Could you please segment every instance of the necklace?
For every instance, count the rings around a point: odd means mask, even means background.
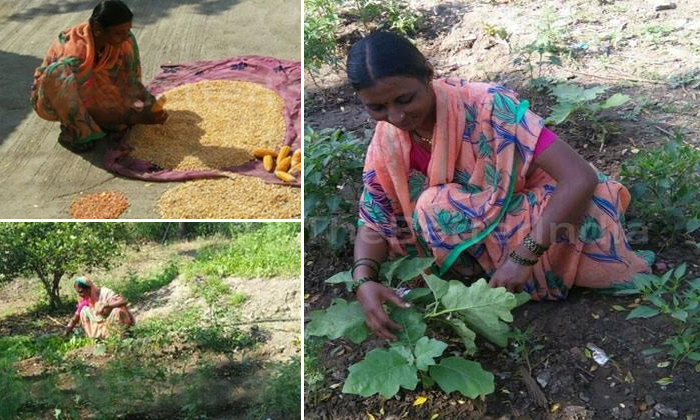
[[[411,132],[415,139],[421,140],[431,145],[432,145],[432,138],[430,137],[424,137],[419,134],[416,130],[414,130]]]

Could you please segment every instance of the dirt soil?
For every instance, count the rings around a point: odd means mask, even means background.
[[[585,45],[572,61],[565,60],[563,67],[545,67],[542,75],[588,86],[603,85],[632,97],[632,102],[605,116],[619,131],[608,136],[602,153],[592,139],[593,133],[585,122],[568,123],[553,129],[589,161],[613,177],[619,175],[620,164],[637,150],[658,146],[668,141],[668,133],[680,131],[685,141],[700,145],[699,90],[669,87],[668,77],[700,67],[700,3],[694,0],[675,0],[676,9],[655,12],[656,1],[570,1],[566,2],[519,0],[437,2],[432,0],[419,0],[410,2],[424,17],[425,24],[414,39],[436,69],[438,77],[452,76],[474,81],[490,81],[504,84],[531,101],[534,112],[547,116],[552,102],[528,86],[529,74],[513,62],[520,48],[534,39],[548,9],[569,31],[566,46]],[[402,391],[395,397],[384,402],[380,397],[361,398],[339,392],[349,365],[358,362],[369,349],[383,345],[378,339],[357,346],[339,339],[327,344],[323,352],[328,370],[323,388],[305,402],[305,419],[405,418],[432,419],[435,414],[444,419],[608,419],[695,418],[700,412],[700,377],[691,364],[682,363],[674,369],[657,366],[665,360],[662,354],[645,357],[640,352],[663,342],[673,330],[669,321],[662,319],[625,321],[626,312],[615,311],[613,305],[627,306],[635,303],[635,297],[610,297],[586,290],[574,290],[565,303],[529,303],[515,311],[515,328],[533,327],[533,339],[544,347],[531,356],[532,371],[522,376],[524,364],[517,359],[511,347],[500,349],[481,341],[478,360],[496,376],[496,391],[484,399],[471,401],[456,394],[447,395],[439,390]],[[325,68],[306,85],[305,123],[315,128],[341,128],[361,135],[374,125],[345,81],[340,69]],[[305,252],[305,313],[328,306],[334,297],[352,298],[343,289],[322,283],[331,275],[350,268],[352,257],[349,247],[337,256],[320,247],[307,245]],[[700,255],[694,246],[647,243],[636,246],[657,251],[660,262],[670,267],[688,261],[691,279],[700,274]],[[587,343],[598,345],[612,358],[603,367],[584,355]],[[506,29],[510,35],[506,44],[485,33],[485,23]],[[358,25],[349,24],[344,49],[358,36]],[[533,396],[536,392],[545,395],[546,407],[538,407]],[[419,396],[427,396],[427,403],[413,408],[412,403]],[[663,386],[655,381],[670,376],[674,382]],[[525,382],[533,384],[540,392],[529,390]]]
[[[40,119],[33,111],[29,102],[29,93],[35,68],[39,66],[50,44],[61,30],[88,20],[96,0],[0,0],[0,91],[4,92],[0,100],[0,170],[4,175],[3,187],[0,191],[0,217],[9,219],[32,218],[70,218],[69,205],[80,194],[111,190],[122,191],[128,198],[131,207],[120,217],[126,219],[160,218],[155,208],[156,201],[166,190],[175,187],[174,183],[151,183],[118,177],[103,168],[102,161],[105,145],[101,144],[89,154],[75,154],[58,145],[59,124]],[[160,0],[156,2],[142,1],[128,1],[135,15],[133,31],[139,42],[144,82],[148,82],[157,74],[160,65],[187,61],[217,59],[241,55],[260,55],[300,60],[300,2],[277,0],[214,0],[203,2],[192,0]]]

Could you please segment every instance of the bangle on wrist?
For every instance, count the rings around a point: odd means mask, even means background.
[[[548,247],[540,244],[535,241],[531,238],[530,234],[527,234],[523,241],[522,245],[536,256],[539,257],[547,251]]]
[[[539,261],[535,259],[536,260],[527,259],[521,256],[514,250],[509,254],[509,258],[519,265],[529,266],[533,266]]]
[[[376,260],[369,258],[360,258],[355,261],[351,270],[351,275],[354,275],[355,270],[360,266],[364,266],[368,267],[373,270],[376,275],[380,274],[379,273],[380,264]]]
[[[376,280],[368,276],[363,276],[353,281],[352,290],[354,294],[360,286],[367,282],[374,281]]]

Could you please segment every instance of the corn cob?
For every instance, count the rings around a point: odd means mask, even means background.
[[[272,155],[265,155],[263,158],[263,166],[266,171],[271,172],[273,169],[273,159]]]
[[[278,155],[277,156],[277,164],[278,164],[289,155],[290,151],[290,147],[288,146],[283,146],[280,150]]]
[[[289,169],[288,173],[293,175],[300,172],[301,168],[301,164],[300,162],[295,164]]]
[[[277,154],[273,149],[267,148],[254,148],[252,152],[255,157],[259,159],[263,159],[265,155],[271,155],[271,156],[276,158]]]
[[[291,157],[287,157],[282,160],[283,161],[278,162],[278,163],[275,169],[277,171],[287,172],[291,165]]]
[[[285,172],[281,171],[275,171],[274,173],[276,177],[285,182],[293,182],[295,179],[295,177]]]
[[[161,95],[157,100],[152,106],[151,110],[154,114],[155,113],[162,111],[167,101],[167,99],[165,95]]]
[[[291,165],[293,166],[296,164],[301,162],[301,149],[297,149],[293,154],[292,156]]]

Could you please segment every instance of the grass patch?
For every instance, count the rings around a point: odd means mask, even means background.
[[[121,295],[129,302],[133,303],[143,298],[144,294],[151,291],[159,289],[167,285],[177,277],[180,271],[178,264],[174,261],[170,261],[160,272],[144,277],[140,277],[135,273],[130,273],[125,280],[118,282],[106,282],[105,285]]]
[[[74,350],[88,345],[94,343],[91,339],[83,337],[74,336],[68,339],[58,336],[33,337],[25,335],[17,335],[13,336],[0,337],[0,360],[4,359],[13,360],[22,360],[37,356],[41,356],[47,361],[52,361],[61,360],[68,351]]]
[[[248,416],[255,419],[262,418],[272,418],[301,419],[301,361],[299,357],[293,356],[288,362],[279,364],[275,369],[273,375],[266,385],[260,404],[249,412]]]
[[[301,246],[298,236],[300,232],[300,225],[296,223],[266,223],[258,229],[252,232],[242,233],[236,236],[230,245],[217,245],[205,247],[197,253],[194,261],[184,270],[190,278],[199,275],[213,276],[219,278],[230,276],[251,278],[256,277],[267,278],[279,276],[299,276],[301,268]]]

